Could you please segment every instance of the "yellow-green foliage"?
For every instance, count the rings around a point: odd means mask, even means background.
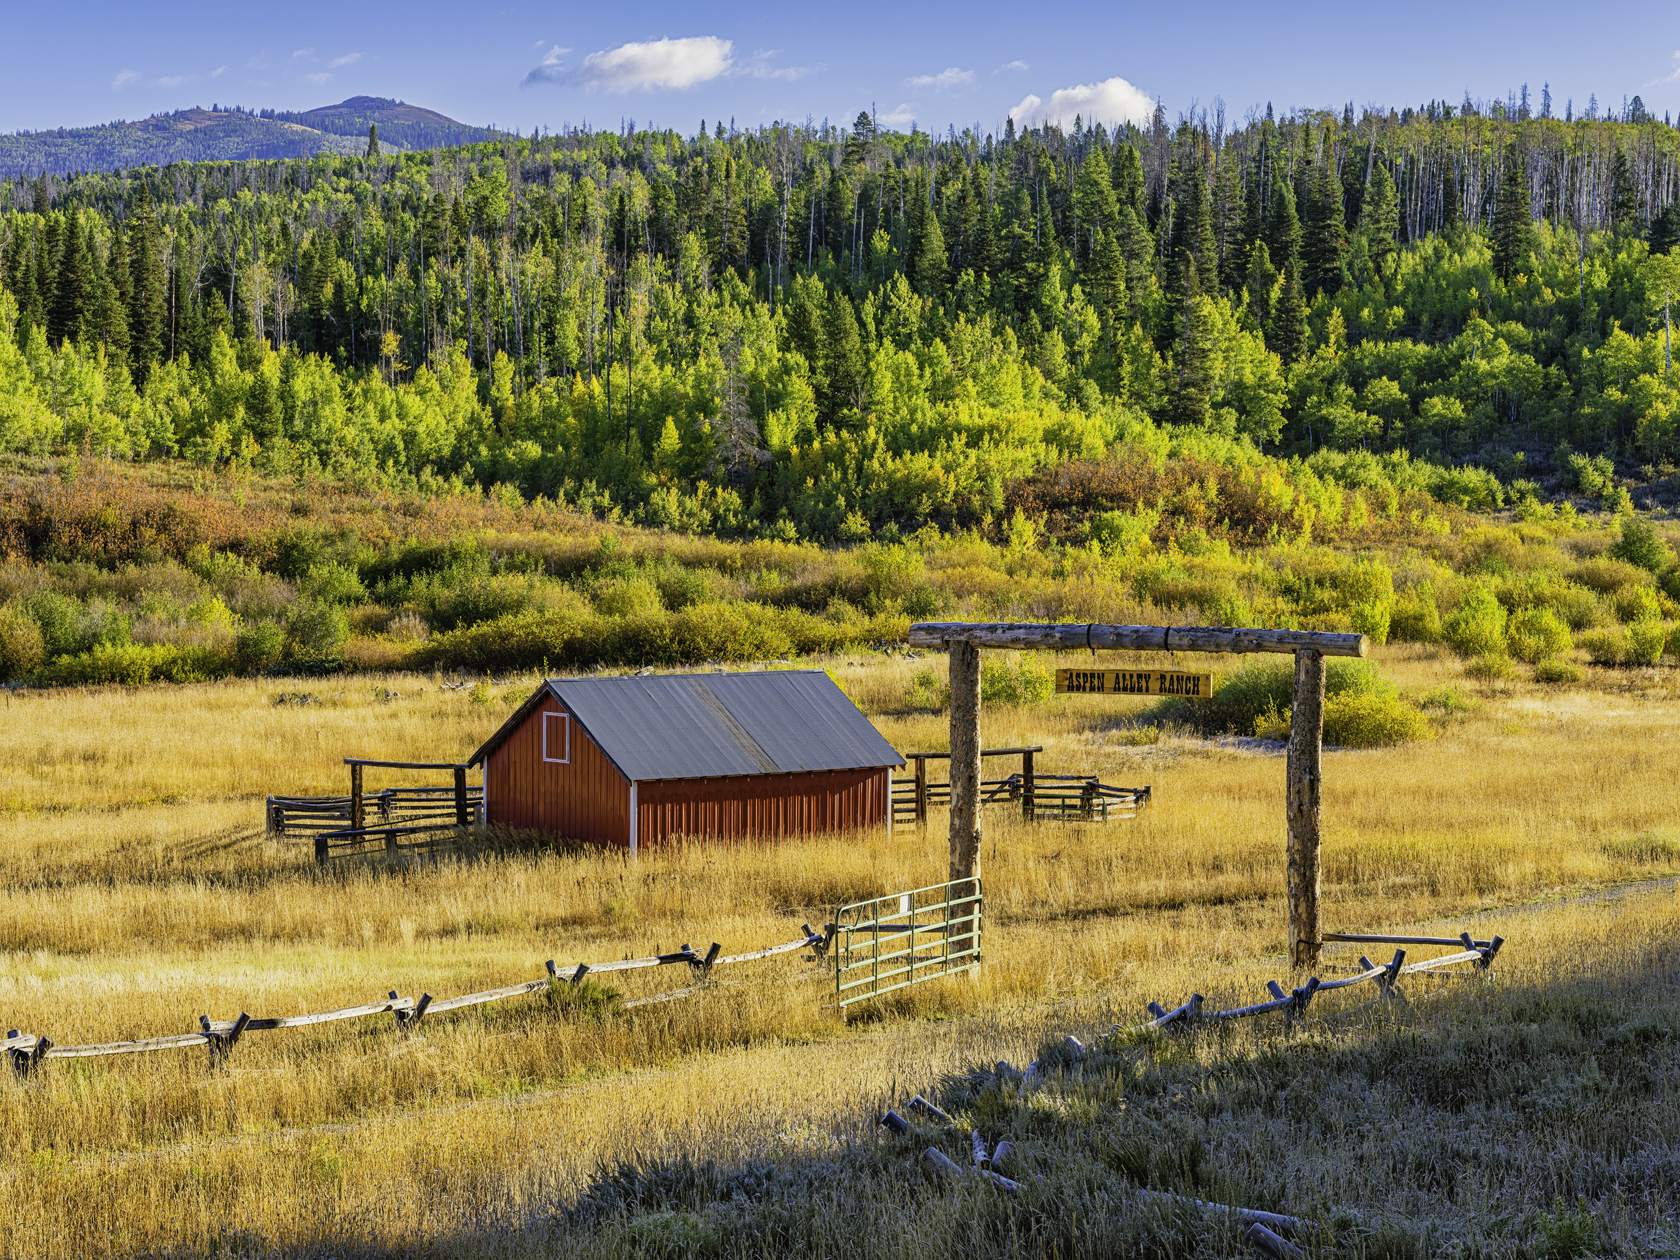
[[[1055,694],[1054,665],[1033,655],[1002,653],[982,661],[981,696],[983,704],[1011,706],[1023,706],[1041,703]],[[1019,657],[1012,663],[1007,657]]]
[[[1492,589],[1484,583],[1477,583],[1466,590],[1458,607],[1443,623],[1443,637],[1460,656],[1475,657],[1505,651],[1507,614]]]
[[[1573,650],[1573,641],[1568,627],[1549,607],[1527,607],[1511,616],[1507,629],[1507,638],[1511,654],[1519,660],[1533,663]]]
[[[23,608],[15,604],[8,604],[0,608],[0,681],[7,681],[28,674],[39,666],[44,656],[44,638],[39,625]]]
[[[1640,665],[1655,665],[1663,655],[1669,636],[1669,626],[1654,617],[1650,617],[1635,621],[1626,627],[1629,663]]]

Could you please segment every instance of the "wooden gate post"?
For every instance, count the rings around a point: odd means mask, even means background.
[[[365,823],[365,814],[363,792],[363,766],[359,764],[351,764],[351,787],[350,796],[351,828],[360,832]]]
[[[928,789],[927,757],[914,757],[915,764],[914,795],[914,817],[919,826],[925,827],[927,821]]]
[[[470,824],[466,792],[466,766],[457,766],[453,768],[454,784],[454,795],[456,810],[456,825],[461,828],[467,828]]]
[[[950,643],[950,805],[949,880],[966,882],[950,891],[953,897],[973,895],[972,881],[978,874],[981,837],[979,811],[981,768],[979,720],[980,712],[980,651],[974,644],[959,639]],[[970,948],[970,936],[964,935],[949,942],[953,952]],[[966,917],[972,915],[971,905],[959,912]]]
[[[1321,877],[1320,843],[1322,742],[1325,690],[1325,667],[1323,654],[1313,649],[1297,650],[1292,713],[1287,754],[1287,877],[1289,950],[1292,967],[1307,968],[1316,965],[1321,947],[1319,900]]]
[[[1033,821],[1035,817],[1034,780],[1034,752],[1030,748],[1022,751],[1022,800],[1023,818],[1027,821]]]

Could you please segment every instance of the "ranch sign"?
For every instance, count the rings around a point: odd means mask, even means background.
[[[1064,694],[1101,694],[1206,698],[1212,694],[1212,674],[1153,670],[1117,670],[1057,669],[1056,674],[1056,692]]]

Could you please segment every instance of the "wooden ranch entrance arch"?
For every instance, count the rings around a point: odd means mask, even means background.
[[[1099,650],[1241,653],[1292,653],[1295,658],[1294,690],[1286,773],[1288,937],[1292,966],[1308,968],[1317,962],[1321,944],[1319,913],[1321,765],[1326,656],[1366,657],[1369,645],[1362,634],[1214,627],[1164,627],[1085,624],[991,623],[917,623],[909,629],[909,644],[922,648],[950,649],[950,880],[976,880],[980,853],[980,649],[1076,651]]]

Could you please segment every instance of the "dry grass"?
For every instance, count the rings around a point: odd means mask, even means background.
[[[703,1152],[722,1160],[832,1158],[826,1135],[856,1123],[895,1086],[929,1088],[939,1075],[1004,1055],[1022,1061],[1039,1038],[1198,990],[1250,1001],[1282,964],[1282,757],[1241,743],[1132,735],[1137,709],[1072,696],[984,717],[987,744],[1043,743],[1038,767],[1154,786],[1156,806],[1138,823],[1027,828],[999,809],[986,816],[987,963],[979,980],[920,991],[885,1022],[844,1030],[821,1007],[822,981],[791,961],[743,967],[714,995],[600,1023],[565,1020],[534,999],[433,1021],[402,1042],[386,1019],[247,1037],[227,1073],[206,1075],[201,1051],[49,1064],[39,1082],[1,1086],[0,1252],[10,1255],[171,1252],[348,1254],[388,1249],[495,1250],[493,1227],[523,1226],[586,1183],[601,1159]],[[380,859],[317,871],[303,846],[275,844],[259,832],[262,793],[342,790],[344,754],[439,760],[460,756],[500,722],[526,683],[502,681],[490,706],[412,677],[14,695],[0,715],[0,755],[9,805],[0,828],[0,1017],[66,1044],[190,1030],[198,1015],[287,1014],[427,991],[444,996],[539,975],[543,960],[601,959],[718,940],[730,951],[788,939],[842,900],[937,881],[945,868],[941,826],[766,847],[685,846],[638,860],[534,850],[388,866]],[[1672,773],[1663,754],[1680,719],[1668,672],[1593,674],[1586,689],[1468,685],[1458,665],[1426,648],[1380,652],[1394,679],[1417,695],[1453,686],[1476,707],[1445,719],[1436,739],[1390,751],[1326,754],[1326,880],[1329,926],[1349,931],[1419,921],[1680,871],[1680,841],[1668,835]],[[1515,918],[1506,973],[1514,992],[1559,968],[1640,975],[1680,912],[1664,898]],[[943,663],[857,655],[830,665],[899,749],[944,748],[944,717],[905,709],[914,675]],[[660,1250],[645,1237],[517,1234],[521,1248]],[[1207,1069],[1250,1052],[1238,1043],[1199,1045],[1192,1059]],[[1323,1034],[1367,1046],[1382,1030],[1338,1025]],[[1545,1175],[1533,1171],[1520,1194],[1546,1208]],[[656,972],[621,986],[638,993],[673,983]],[[321,703],[276,706],[279,692],[315,692]],[[904,1188],[861,1212],[903,1207]],[[852,1251],[836,1233],[816,1250]]]

